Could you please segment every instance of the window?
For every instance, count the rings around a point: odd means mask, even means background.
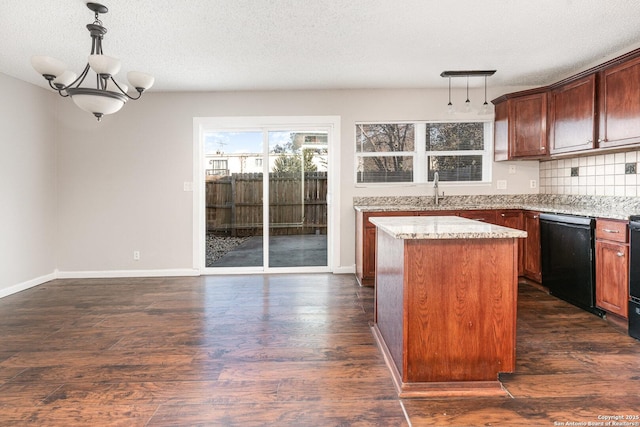
[[[209,164],[213,167],[207,170],[207,175],[221,175],[225,176],[228,175],[228,160],[209,160]]]
[[[464,181],[483,181],[483,166],[485,142],[485,122],[457,122],[455,123],[426,123],[426,150],[428,161],[428,180],[432,182],[434,172],[438,171],[440,180],[457,182]]]
[[[422,183],[432,181],[436,171],[441,181],[456,182],[490,182],[492,127],[492,122],[479,121],[477,122],[429,122],[356,124],[356,182],[360,184],[365,183]]]
[[[357,183],[386,182],[413,182],[413,170],[415,151],[415,124],[356,124],[356,157],[358,162],[357,171]]]

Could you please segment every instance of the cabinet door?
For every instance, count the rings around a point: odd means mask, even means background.
[[[616,314],[624,318],[628,318],[628,267],[629,249],[628,245],[613,242],[601,241],[596,241],[596,305],[608,312]]]
[[[539,218],[539,213],[531,211],[524,211],[524,228],[528,235],[525,240],[524,261],[524,276],[539,282],[542,280],[541,269],[540,229]]]
[[[591,149],[594,148],[595,101],[596,75],[593,74],[585,78],[567,84],[550,92],[549,107],[549,141],[551,154]]]
[[[598,142],[600,147],[606,147],[638,143],[640,139],[640,90],[640,57],[622,63],[602,71],[600,75],[599,98],[599,114],[600,118]]]
[[[410,211],[388,211],[384,212],[369,212],[363,213],[361,221],[356,221],[356,226],[362,228],[356,231],[356,239],[360,239],[360,232],[362,236],[362,240],[361,245],[356,241],[356,263],[356,275],[361,286],[373,286],[375,277],[376,235],[376,227],[368,219],[374,217],[405,216],[415,216],[418,212]]]
[[[515,229],[524,230],[523,221],[523,215],[521,211],[497,211],[496,224],[499,225]],[[518,239],[518,275],[520,276],[524,274],[524,249],[525,239]]]
[[[547,141],[547,126],[546,122],[547,112],[547,93],[539,93],[511,99],[509,102],[511,103],[509,118],[511,122],[510,133],[510,141],[511,157],[541,157],[548,154]]]
[[[371,285],[375,276],[375,265],[376,243],[376,228],[366,227],[364,231],[364,250],[365,252],[363,258],[363,276],[362,285]]]
[[[496,223],[496,211],[492,210],[465,210],[459,212],[459,216],[465,218],[481,221],[494,224]]]

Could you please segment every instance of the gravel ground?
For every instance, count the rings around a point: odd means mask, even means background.
[[[212,266],[214,262],[222,257],[227,253],[231,251],[249,239],[248,237],[227,237],[215,236],[208,232],[206,240],[206,263],[207,267]]]

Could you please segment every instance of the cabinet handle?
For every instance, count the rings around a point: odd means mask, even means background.
[[[506,214],[502,213],[501,216],[502,217],[506,217]]]
[[[541,146],[540,149],[543,150],[545,149],[545,146]]]
[[[615,234],[619,233],[619,230],[607,229],[603,229],[603,231],[607,233],[611,233]]]
[[[534,215],[533,218],[533,219],[537,219],[540,217],[538,215]]]
[[[622,252],[617,252],[617,256],[620,257],[624,257],[624,253]]]
[[[588,144],[592,144],[594,142],[590,139],[588,140],[587,141]]]

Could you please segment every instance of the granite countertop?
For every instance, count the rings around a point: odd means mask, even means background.
[[[380,217],[370,218],[370,222],[396,239],[480,239],[503,238],[523,238],[527,236],[527,232],[455,216],[429,216],[417,217]]]
[[[358,198],[354,199],[354,207],[356,211],[367,212],[424,211],[449,211],[495,209],[518,209],[552,213],[624,220],[628,219],[630,215],[640,214],[640,197],[630,198],[623,198],[587,196],[518,195],[508,196],[449,196],[436,206],[432,197],[392,197],[384,198],[380,197]]]

